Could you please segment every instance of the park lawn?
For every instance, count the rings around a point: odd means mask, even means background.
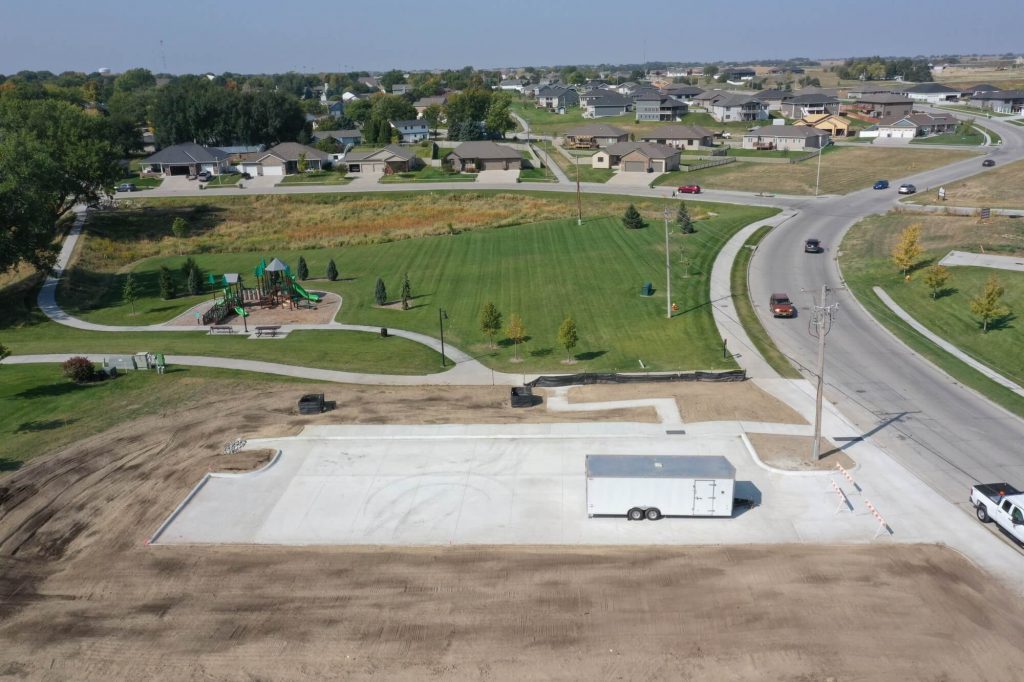
[[[475,174],[454,173],[440,168],[428,165],[416,171],[404,172],[381,176],[379,182],[383,184],[415,183],[420,182],[475,182],[476,178]]]
[[[673,299],[682,309],[671,322],[662,319],[665,303],[663,290],[648,298],[639,297],[639,287],[646,281],[658,282],[664,273],[664,249],[659,217],[666,200],[633,200],[653,226],[629,232],[622,227],[619,216],[627,203],[615,197],[587,198],[586,216],[600,206],[607,217],[588,217],[581,228],[570,218],[520,226],[333,249],[267,252],[292,264],[303,254],[312,273],[323,273],[328,259],[334,258],[342,277],[339,281],[311,280],[306,287],[334,291],[344,298],[339,322],[409,329],[437,337],[437,308],[448,311],[445,338],[495,368],[511,371],[566,371],[563,352],[556,344],[557,329],[565,315],[573,315],[579,324],[581,343],[574,353],[582,362],[573,369],[638,371],[643,369],[660,370],[733,367],[733,362],[723,361],[707,299],[711,263],[724,241],[744,224],[773,215],[775,210],[690,202],[691,214],[700,219],[695,235],[672,234],[673,251],[685,245],[693,250],[691,274],[673,273]],[[513,363],[514,349],[505,345],[490,349],[478,327],[479,310],[492,299],[503,313],[520,312],[531,338],[519,348],[526,362]],[[133,350],[145,339],[150,349],[180,353],[189,351],[167,345],[194,343],[223,349],[215,354],[245,353],[259,345],[256,341],[202,336],[191,342],[179,331],[155,348],[152,333],[129,334]],[[410,311],[375,308],[373,299],[376,277],[383,277],[394,299],[402,276],[408,272],[415,297]],[[202,268],[212,272],[250,272],[260,253],[221,253],[196,256]],[[181,256],[149,258],[132,266],[140,282],[153,281],[161,264],[177,266]],[[304,359],[338,332],[323,332],[327,337],[314,337],[299,352]],[[25,349],[16,333],[10,341],[15,352],[56,352]],[[280,353],[298,332],[283,341],[262,346]],[[92,310],[85,317],[115,317],[113,313]],[[112,282],[110,299],[116,299],[117,278]],[[317,363],[330,364],[330,359],[317,358]],[[145,295],[153,297],[156,291],[146,288]],[[111,300],[111,308],[126,310]]]
[[[286,176],[277,184],[286,185],[342,185],[350,183],[352,179],[346,176],[344,172],[330,171],[312,171],[314,172],[300,173]]]
[[[994,273],[1005,288],[1004,302],[1014,312],[1024,311],[1024,273],[971,267],[949,267],[951,276],[942,295],[934,300],[924,281],[924,267],[937,262],[952,249],[1024,256],[1024,227],[1012,218],[995,218],[982,225],[973,218],[936,215],[930,216],[891,213],[869,218],[855,225],[844,238],[840,253],[840,263],[846,283],[870,312],[906,343],[923,354],[957,379],[1024,417],[1024,399],[990,380],[927,341],[893,314],[871,290],[875,285],[882,288],[917,321],[957,347],[1015,382],[1024,383],[1024,355],[1020,351],[1024,338],[1024,330],[1013,315],[985,334],[970,312],[969,301],[983,290],[987,278]],[[915,223],[921,225],[924,251],[909,281],[905,281],[888,256],[903,228]]]
[[[311,381],[278,376],[205,368],[170,366],[164,375],[143,371],[125,373],[112,380],[78,386],[62,377],[59,363],[0,366],[0,438],[4,444],[0,461],[0,474],[17,469],[34,456],[54,451],[123,423],[132,421],[179,405],[200,403],[212,395],[243,391],[272,391],[285,384]],[[234,436],[226,431],[225,442]]]
[[[984,144],[986,138],[980,132],[972,131],[968,134],[964,135],[958,132],[946,133],[913,139],[910,144],[924,145],[935,144],[955,145],[976,146]]]
[[[1024,175],[1024,160],[1000,165],[960,181],[945,185],[947,205],[981,208],[995,208],[1024,209],[1024,183],[1021,179]],[[923,192],[911,196],[906,203],[923,204],[937,204],[937,195],[933,192]],[[979,171],[983,169],[979,164]]]
[[[822,156],[820,193],[825,194],[843,194],[870,187],[879,177],[899,177],[946,165],[972,156],[974,152],[945,149],[914,149],[838,147],[832,146]],[[818,163],[812,159],[796,164],[762,164],[738,162],[731,164],[690,172],[681,171],[664,174],[656,180],[655,185],[666,186],[695,183],[707,188],[800,195],[814,194]]]
[[[598,123],[619,127],[634,135],[638,139],[642,135],[653,131],[671,123],[650,121],[636,122],[634,111],[623,115],[588,119],[583,119],[583,108],[575,107],[567,109],[565,114],[558,114],[536,107],[531,100],[513,101],[512,110],[529,123],[531,133],[548,135],[561,136],[569,129],[583,124]],[[722,123],[715,121],[707,112],[690,112],[684,116],[682,120],[673,124],[703,126],[716,131],[721,130],[742,133],[756,125],[767,125],[770,121],[752,122],[732,122]]]

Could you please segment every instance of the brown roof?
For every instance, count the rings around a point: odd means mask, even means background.
[[[316,160],[325,161],[331,159],[328,154],[312,147],[293,142],[283,142],[267,150],[259,156],[257,160],[261,160],[269,156],[274,156],[285,161],[298,161],[300,154],[305,154],[306,160]]]
[[[666,159],[679,154],[679,150],[673,147],[654,143],[640,142],[622,142],[609,146],[605,151],[611,156],[624,156],[635,151],[639,151],[645,156],[652,159]]]
[[[659,127],[650,132],[646,133],[641,136],[641,140],[668,139],[694,139],[706,137],[713,137],[714,133],[710,130],[701,126],[683,125],[668,125]]]
[[[489,141],[472,141],[470,142],[465,142],[456,147],[452,154],[465,159],[521,159],[522,155],[515,149]]]

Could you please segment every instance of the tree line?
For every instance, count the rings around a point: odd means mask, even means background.
[[[848,80],[891,80],[898,77],[906,81],[919,82],[929,82],[933,80],[930,67],[927,60],[903,58],[889,59],[877,57],[849,59],[834,69],[841,79]]]

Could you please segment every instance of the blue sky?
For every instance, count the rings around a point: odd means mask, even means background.
[[[804,0],[663,1],[631,2],[604,0],[458,0],[371,2],[347,0],[165,0],[138,2],[103,0],[1,0],[0,5],[0,74],[32,69],[92,71],[105,66],[117,71],[139,66],[164,71],[160,40],[169,72],[232,72],[335,71],[594,63],[640,63],[643,59],[669,61],[742,61],[764,58],[980,53],[1023,52],[1024,1],[1018,0],[958,0],[825,2],[811,3]]]

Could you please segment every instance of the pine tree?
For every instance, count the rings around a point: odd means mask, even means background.
[[[159,281],[160,295],[162,299],[167,300],[175,298],[177,294],[176,288],[177,284],[172,271],[164,265],[160,267]]]
[[[1009,308],[1001,303],[1004,289],[994,274],[989,276],[984,292],[970,301],[970,308],[972,313],[979,318],[983,332],[987,333],[989,324],[994,320],[1008,316],[1010,312]]]
[[[202,284],[201,279],[201,272],[198,267],[194,267],[189,271],[187,281],[187,288],[190,295],[197,295],[201,293]]]
[[[558,337],[559,343],[567,350],[567,361],[571,359],[571,355],[572,349],[576,347],[579,339],[577,327],[571,316],[565,319],[560,326],[558,333]]]
[[[932,266],[925,272],[924,281],[927,286],[931,289],[933,300],[937,299],[939,291],[944,288],[950,277],[950,273],[948,269],[941,265],[937,264]]]
[[[125,279],[122,294],[123,302],[131,306],[132,315],[135,314],[134,304],[138,297],[138,288],[132,273],[128,273]]]
[[[480,323],[481,332],[487,336],[489,340],[489,347],[494,348],[494,335],[498,333],[501,328],[502,316],[496,307],[493,302],[486,303],[481,312]]]
[[[307,264],[303,256],[299,256],[297,270],[298,278],[303,281],[308,280],[309,276],[309,272]]]
[[[914,224],[907,227],[901,234],[897,243],[892,250],[891,255],[894,263],[902,270],[905,277],[910,269],[914,266],[923,250],[920,244],[920,238],[921,230],[920,225]]]
[[[409,302],[412,296],[411,284],[407,272],[404,276],[401,291],[401,301],[403,310],[409,310]]]
[[[514,344],[515,353],[514,358],[518,361],[518,346],[526,337],[526,330],[522,320],[518,313],[511,313],[509,324],[506,330],[506,335]]]
[[[339,275],[336,265],[332,258],[327,265],[326,276],[329,281],[336,281]]]
[[[642,217],[633,204],[630,204],[625,213],[622,219],[623,225],[628,229],[638,229],[643,228],[645,224]]]
[[[384,306],[387,301],[387,293],[385,284],[382,278],[378,278],[376,282],[375,295],[375,301],[377,306]]]
[[[695,231],[692,218],[690,216],[685,203],[681,201],[677,213],[676,221],[683,233],[690,234]]]

